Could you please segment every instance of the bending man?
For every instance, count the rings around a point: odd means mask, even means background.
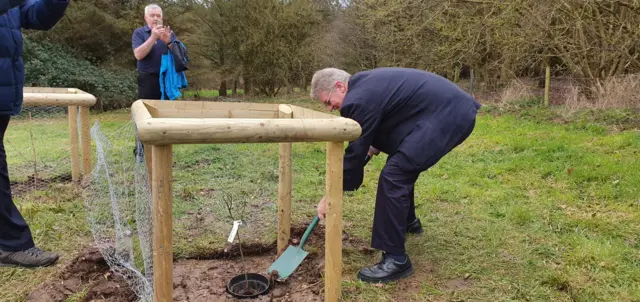
[[[352,76],[343,70],[328,68],[316,72],[312,80],[311,97],[322,102],[330,110],[339,110],[342,117],[350,118],[359,123],[362,129],[361,136],[349,144],[345,152],[344,163],[343,189],[348,192],[358,189],[362,183],[366,156],[377,155],[380,151],[388,154],[388,160],[379,177],[373,226],[372,247],[384,252],[382,259],[378,264],[362,269],[358,274],[358,278],[366,282],[387,282],[407,277],[412,274],[412,265],[405,251],[405,233],[422,233],[421,221],[415,215],[414,185],[420,173],[427,170],[466,139],[474,129],[477,112],[481,106],[475,99],[449,80],[435,74],[415,69],[397,68],[381,68],[357,73]],[[323,220],[326,210],[325,197],[318,205],[318,214]]]

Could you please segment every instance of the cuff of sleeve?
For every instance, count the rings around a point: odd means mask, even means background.
[[[343,191],[356,191],[361,186],[362,182],[363,181],[350,181],[350,180],[345,178],[343,182]]]

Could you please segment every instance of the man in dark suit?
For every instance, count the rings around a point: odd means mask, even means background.
[[[358,274],[358,278],[366,282],[386,282],[408,277],[413,273],[412,265],[405,251],[405,233],[423,233],[421,222],[415,215],[414,185],[420,173],[427,170],[469,137],[475,126],[476,115],[481,106],[473,97],[445,78],[422,70],[402,68],[380,68],[357,73],[352,76],[343,70],[328,68],[316,72],[312,80],[311,97],[324,103],[329,110],[339,110],[342,117],[350,118],[359,123],[362,129],[361,136],[349,144],[345,151],[343,185],[344,191],[353,191],[359,188],[363,180],[363,173],[366,157],[376,155],[380,152],[388,154],[387,162],[380,175],[377,191],[371,247],[383,251],[382,259],[378,264],[364,268]],[[318,205],[318,215],[324,220],[326,203],[324,197]]]
[[[70,0],[0,0],[0,267],[7,266],[35,267],[51,265],[57,261],[59,257],[56,253],[43,251],[35,246],[29,227],[19,212],[12,199],[6,156],[3,139],[11,117],[20,113],[22,108],[24,79],[24,66],[22,58],[23,41],[21,29],[49,30],[63,17]]]

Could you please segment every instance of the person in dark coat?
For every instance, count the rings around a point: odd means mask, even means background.
[[[382,260],[373,266],[364,268],[357,274],[360,280],[373,283],[393,281],[410,276],[413,270],[412,265],[405,251],[405,233],[423,233],[421,222],[415,215],[414,185],[421,172],[426,171],[470,136],[475,126],[476,116],[481,106],[475,99],[450,81],[436,74],[416,69],[400,68],[381,68],[360,72],[353,75],[335,68],[328,68],[316,72],[312,79],[311,97],[324,103],[330,111],[339,110],[342,117],[353,119],[360,124],[362,131],[361,136],[349,144],[345,151],[343,173],[343,191],[356,191],[363,182],[364,168],[367,158],[383,152],[389,156],[379,178],[373,224],[372,247],[383,252]],[[324,197],[318,205],[318,214],[323,220],[326,212],[326,203]]]
[[[0,147],[0,266],[11,266],[34,267],[51,265],[57,261],[59,257],[56,253],[43,251],[35,246],[29,227],[19,212],[12,199],[4,142],[4,135],[9,123],[11,116],[17,115],[21,112],[23,97],[24,75],[24,66],[22,58],[23,38],[20,29],[49,30],[63,17],[70,0],[0,0]]]

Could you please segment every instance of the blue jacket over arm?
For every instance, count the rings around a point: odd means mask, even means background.
[[[160,71],[160,78],[161,100],[164,100],[165,94],[171,101],[181,97],[181,93],[180,89],[186,88],[189,86],[184,72],[176,72],[174,56],[169,52],[162,56]],[[177,41],[173,47],[186,47],[181,42]]]
[[[0,107],[0,115],[16,115],[20,113],[22,105],[24,80],[24,64],[22,59],[23,47],[23,38],[20,29],[46,30],[50,29],[62,18],[69,3],[69,0],[0,0],[0,72]]]
[[[365,159],[370,145],[391,156],[400,152],[408,159],[407,170],[418,170],[425,169],[429,159],[441,154],[449,146],[451,141],[456,141],[463,133],[458,129],[465,129],[473,122],[481,105],[471,96],[461,89],[457,85],[438,75],[417,69],[393,68],[380,68],[353,74],[348,83],[348,90],[340,110],[341,116],[352,119],[359,123],[362,129],[361,136],[349,144],[345,152],[344,163],[343,190],[354,191],[362,184]]]

